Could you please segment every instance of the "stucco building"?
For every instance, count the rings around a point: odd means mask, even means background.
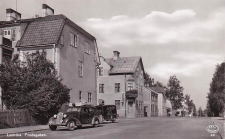
[[[51,60],[54,63],[59,75],[63,80],[61,82],[71,89],[70,94],[71,99],[69,100],[72,102],[85,101],[92,104],[97,104],[96,79],[96,68],[100,64],[98,50],[95,37],[87,32],[64,15],[54,15],[54,10],[46,4],[42,4],[42,11],[43,13],[42,17],[39,17],[27,19],[21,19],[21,14],[11,9],[6,9],[6,21],[0,21],[0,29],[4,37],[10,40],[12,44],[9,50],[13,50],[13,53],[19,53],[21,60],[24,60],[24,54],[34,52],[38,50],[41,51],[43,50],[47,52],[47,59]]]
[[[100,56],[100,60],[101,64],[99,67],[98,71],[97,86],[97,96],[98,100],[102,101],[103,100],[105,105],[110,104],[116,105],[117,107],[118,114],[121,116],[132,117],[143,117],[144,115],[144,102],[143,98],[144,76],[144,69],[141,57],[120,57],[120,53],[117,51],[113,51],[114,55],[110,58],[106,58],[102,56]],[[132,94],[126,93],[126,92],[131,90],[134,90],[134,95]]]
[[[160,86],[158,85],[160,84],[155,84],[154,86],[150,87],[150,88],[156,92],[157,92],[158,96],[157,94],[158,107],[157,105],[158,109],[158,116],[167,116],[166,100],[166,91]]]

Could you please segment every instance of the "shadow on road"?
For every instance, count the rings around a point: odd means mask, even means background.
[[[73,131],[85,129],[98,128],[104,127],[104,125],[99,125],[98,127],[88,126],[83,126],[79,128],[77,128]],[[60,129],[55,130],[58,131],[69,131],[72,132],[69,130],[65,127],[60,127]]]

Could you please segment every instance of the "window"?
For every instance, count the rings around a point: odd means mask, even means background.
[[[16,30],[14,29],[12,29],[12,33],[11,40],[14,41],[16,40]]]
[[[8,35],[10,35],[10,30],[8,30]]]
[[[79,61],[78,70],[78,72],[79,76],[83,76],[83,62]]]
[[[115,92],[120,92],[120,83],[115,83]]]
[[[99,93],[104,93],[104,84],[99,84]]]
[[[60,40],[60,44],[62,44],[63,46],[64,42],[64,37],[65,36],[61,35]]]
[[[70,44],[72,46],[77,47],[77,35],[75,35],[72,33],[70,33],[70,41],[71,39]]]
[[[103,67],[99,67],[99,76],[103,76]]]
[[[115,100],[115,104],[117,109],[120,109],[120,100]]]
[[[7,35],[8,31],[5,30],[4,33],[4,35]]]
[[[133,89],[133,83],[128,83],[128,91]]]
[[[85,49],[84,47],[85,53],[90,54],[90,42],[89,44],[86,40],[85,43]]]
[[[92,101],[92,93],[88,93],[88,102],[91,103]]]
[[[79,99],[81,102],[82,96],[82,91],[79,91]]]

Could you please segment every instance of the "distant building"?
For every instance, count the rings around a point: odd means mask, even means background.
[[[159,84],[155,84],[155,85],[150,87],[151,89],[158,93],[158,116],[167,116],[166,101],[166,91],[162,88],[164,87],[159,86]]]
[[[25,19],[21,19],[21,14],[11,9],[6,9],[6,21],[0,21],[0,29],[3,34],[3,43],[6,39],[10,40],[10,43],[3,46],[0,43],[3,53],[4,49],[9,50],[14,52],[12,53],[19,53],[21,60],[24,60],[24,54],[28,52],[29,53],[45,50],[47,53],[47,59],[51,60],[54,63],[59,75],[64,80],[61,82],[71,89],[70,94],[71,99],[69,100],[72,102],[85,101],[92,104],[97,104],[96,79],[96,67],[100,64],[98,50],[95,37],[87,32],[64,15],[54,15],[54,10],[46,4],[43,4],[42,7],[43,16],[41,17],[36,16],[35,18]],[[1,49],[0,52],[1,55]]]
[[[157,96],[157,92],[156,94],[154,91],[147,87],[143,87],[143,92],[144,108],[144,117],[158,116],[157,115],[157,98],[156,100]],[[153,100],[153,95],[155,96],[155,100]]]
[[[188,105],[186,104],[186,100],[183,99],[181,103],[182,105],[182,107],[178,109],[177,109],[176,113],[177,111],[177,116],[179,116],[183,117],[188,116],[189,112],[188,109]]]
[[[97,87],[97,95],[98,99],[100,102],[104,101],[104,104],[111,104],[116,105],[118,113],[121,116],[132,117],[143,117],[144,115],[144,103],[143,96],[144,78],[145,80],[144,73],[144,68],[141,57],[120,57],[120,53],[118,51],[114,51],[114,56],[111,58],[106,58],[102,56],[100,56],[101,65],[100,65],[98,70]],[[133,93],[125,93],[130,90],[134,90]],[[134,93],[136,89],[137,93]]]

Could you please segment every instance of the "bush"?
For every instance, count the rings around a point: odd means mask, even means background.
[[[11,128],[6,122],[2,121],[0,121],[0,129],[9,128]]]
[[[14,55],[13,60],[4,60],[3,64],[0,65],[0,85],[2,88],[2,98],[4,103],[8,109],[28,109],[30,113],[36,121],[37,123],[42,124],[46,124],[48,120],[53,114],[57,113],[60,107],[63,103],[68,102],[70,98],[69,93],[70,90],[64,85],[61,82],[57,76],[57,73],[53,63],[46,59],[46,52],[39,53],[38,50],[36,53],[30,54],[25,54],[25,61],[20,61],[18,55]]]

